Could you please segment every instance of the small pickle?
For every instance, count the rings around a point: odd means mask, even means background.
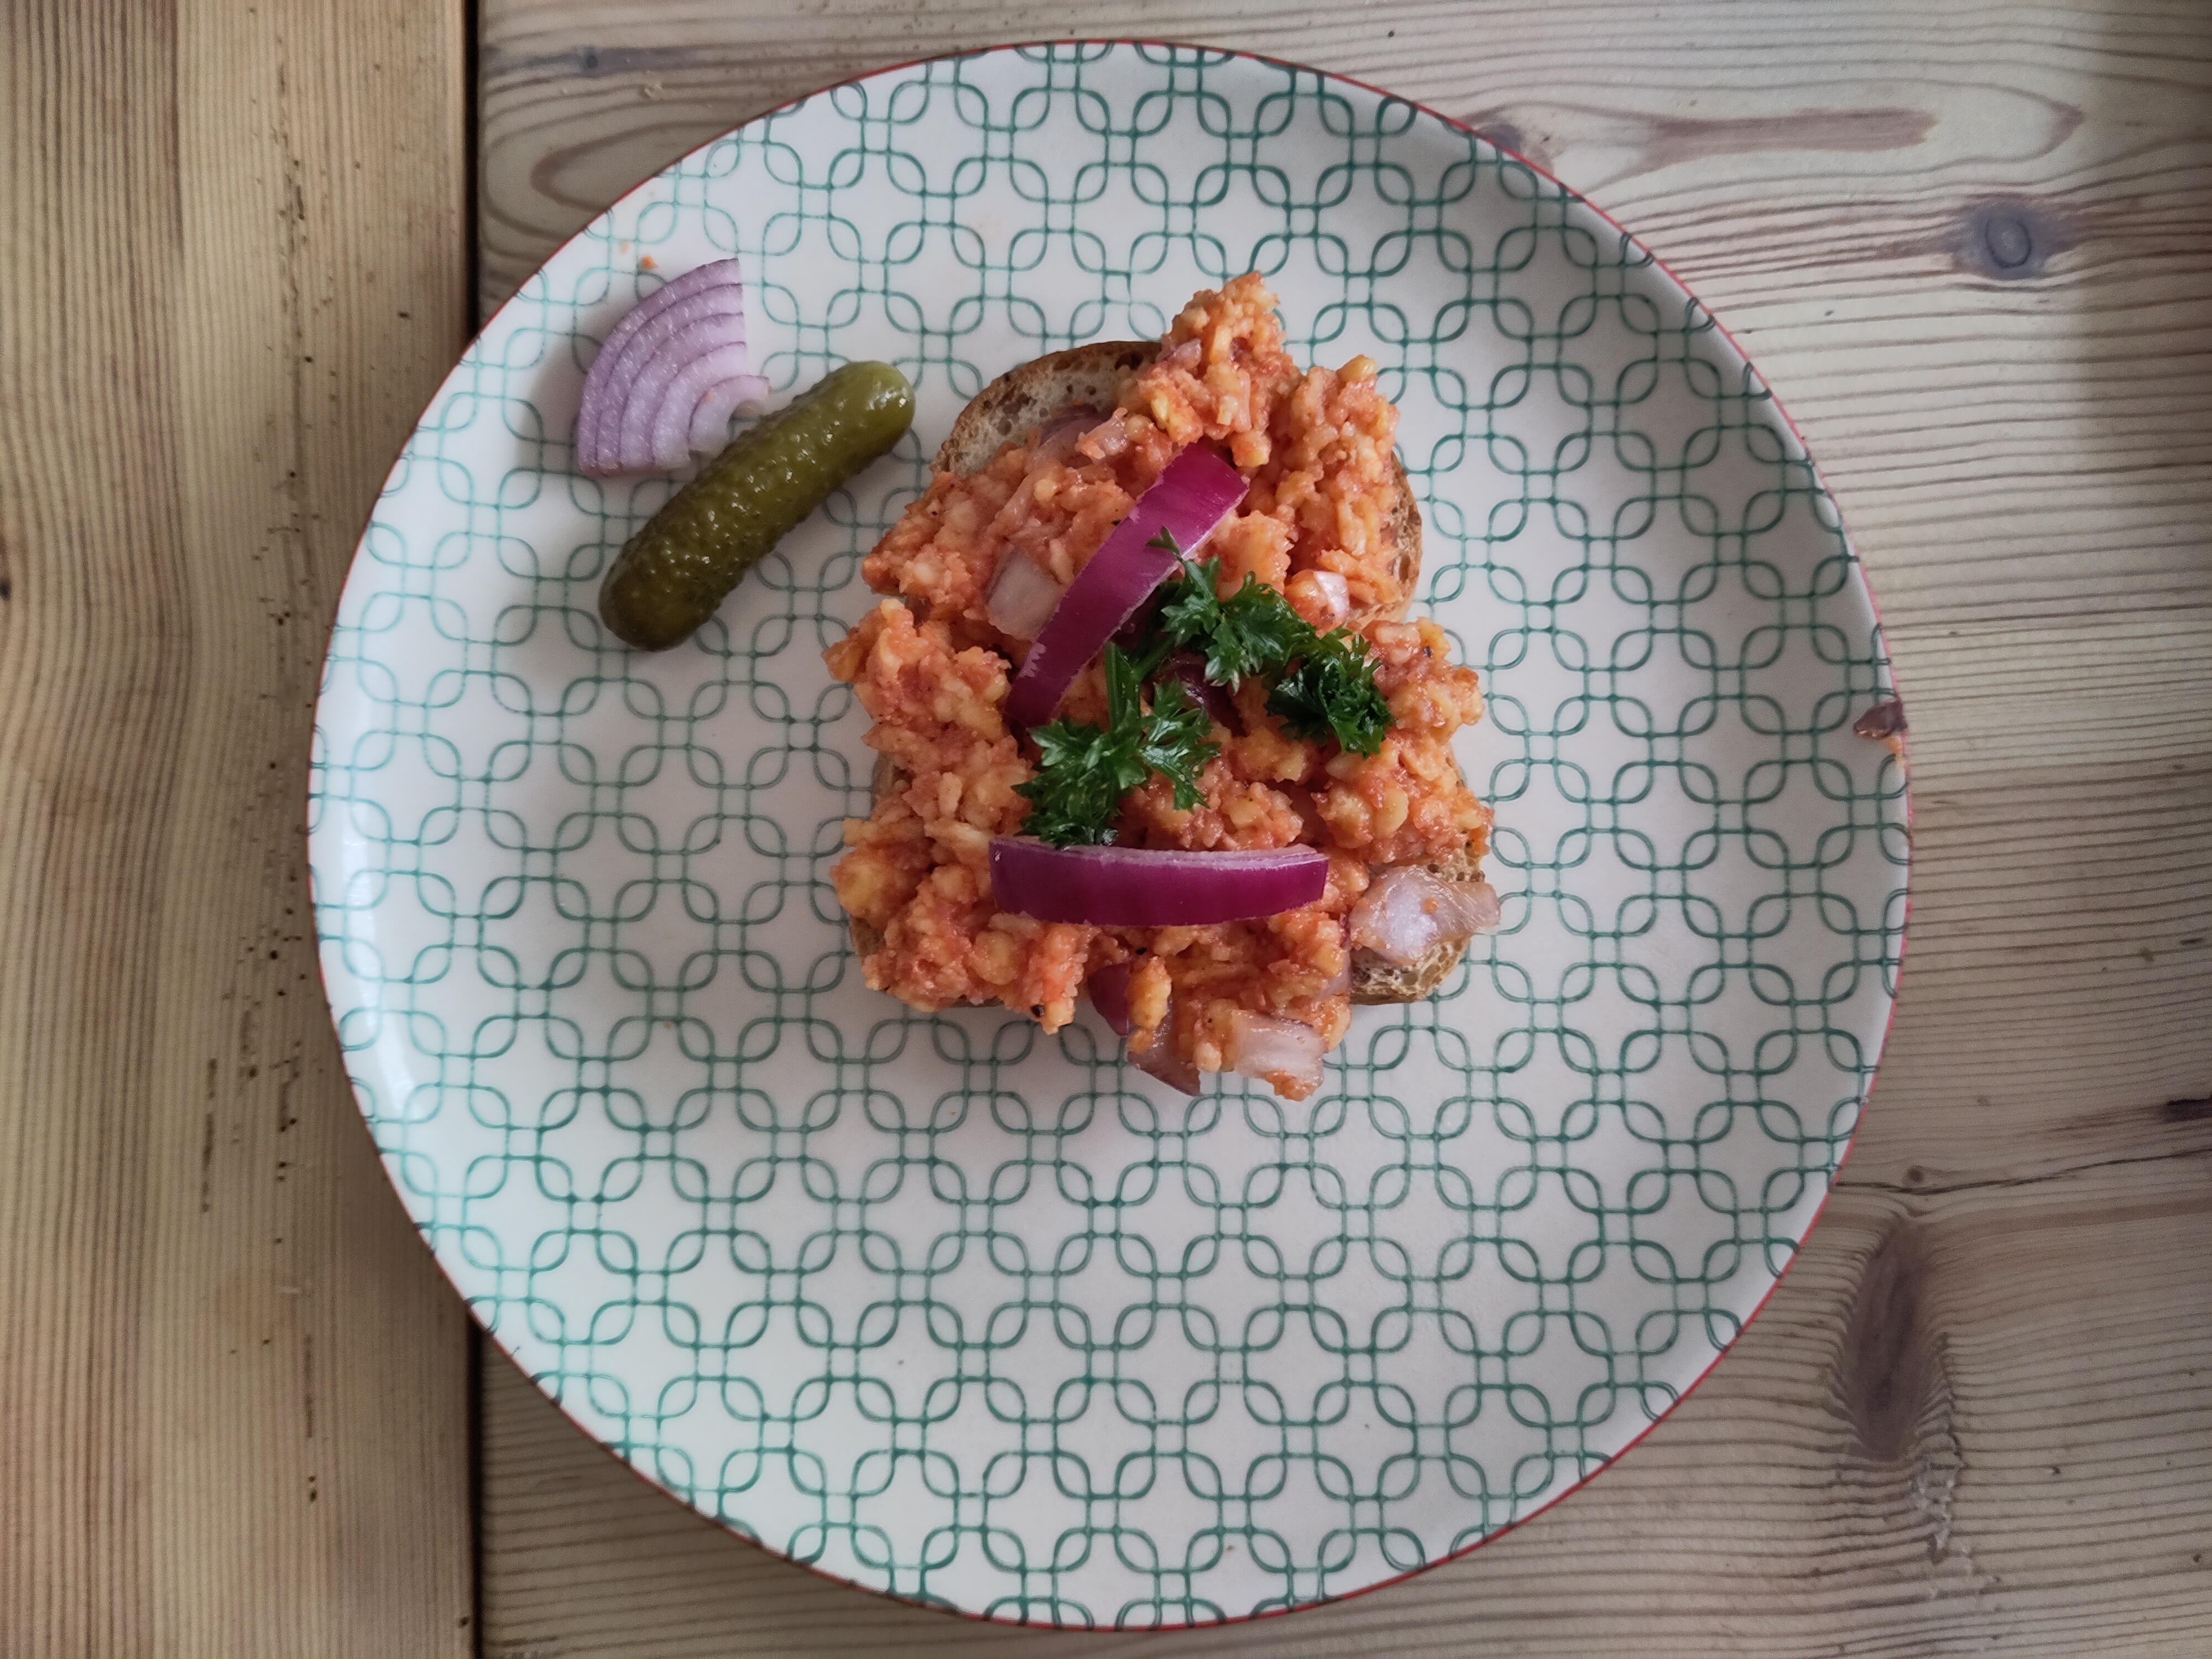
[[[603,581],[599,604],[602,621],[623,641],[643,650],[665,650],[690,636],[771,548],[849,478],[890,449],[912,423],[913,389],[897,368],[878,362],[856,362],[836,369],[787,405],[742,434],[672,496],[624,546]]]

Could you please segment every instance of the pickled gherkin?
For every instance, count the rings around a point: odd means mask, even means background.
[[[890,448],[912,423],[913,388],[896,368],[878,362],[856,362],[835,370],[791,403],[739,435],[675,494],[623,547],[604,580],[599,600],[601,619],[619,639],[642,650],[665,650],[692,635],[760,559],[841,485]]]

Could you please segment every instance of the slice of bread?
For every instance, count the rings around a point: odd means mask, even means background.
[[[934,470],[967,477],[981,469],[1006,443],[1024,438],[1031,428],[1049,420],[1070,405],[1087,405],[1105,412],[1115,408],[1131,380],[1158,354],[1158,342],[1104,341],[1050,354],[1023,364],[993,380],[960,412],[935,458]]]
[[[1017,441],[1073,404],[1110,410],[1119,404],[1130,382],[1159,351],[1158,342],[1100,342],[1031,360],[991,381],[958,416],[935,457],[935,470],[966,476],[980,469],[1008,442]],[[1393,965],[1365,951],[1353,952],[1352,1000],[1358,1004],[1419,1002],[1432,994],[1462,957],[1464,943],[1441,944],[1412,965]],[[1415,590],[1421,563],[1422,520],[1402,463],[1393,458],[1398,487],[1389,518],[1400,592],[1408,599]],[[1480,862],[1465,848],[1429,866],[1442,880],[1480,881]],[[880,757],[872,778],[872,799],[878,803],[906,785],[904,770],[887,757]],[[882,946],[884,936],[872,926],[854,917],[849,924],[855,949],[864,960]],[[1404,615],[1406,603],[1353,612],[1354,623]]]

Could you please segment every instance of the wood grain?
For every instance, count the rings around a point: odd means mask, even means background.
[[[483,1618],[488,1653],[811,1651],[2181,1654],[2212,1650],[2205,1293],[2196,1280],[2212,1143],[2212,13],[2197,1],[1971,4],[1957,0],[1413,3],[1323,9],[1206,0],[1060,9],[1008,0],[820,0],[782,9],[703,0],[483,0],[480,60],[483,292],[495,300],[611,198],[694,144],[775,103],[885,62],[998,40],[1128,33],[1247,47],[1358,75],[1485,128],[1590,195],[1658,251],[1737,334],[1808,434],[1876,585],[1911,714],[1917,854],[1906,988],[1881,1084],[1838,1198],[1773,1305],[1697,1396],[1589,1490],[1470,1559],[1334,1610],[1173,1641],[987,1631],[833,1588],[730,1540],[624,1475],[499,1363],[484,1374]]]
[[[459,0],[264,0],[257,7],[32,0],[4,9],[6,264],[0,297],[0,1650],[14,1653],[439,1653],[471,1648],[465,1322],[387,1188],[349,1097],[316,978],[301,841],[308,738],[323,638],[362,518],[416,413],[465,337],[462,36]]]

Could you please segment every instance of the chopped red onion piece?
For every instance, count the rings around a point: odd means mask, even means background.
[[[1174,679],[1181,684],[1191,702],[1205,709],[1210,719],[1239,736],[1244,731],[1243,721],[1228,691],[1205,678],[1203,659],[1194,653],[1180,652],[1174,653],[1163,666],[1159,678]]]
[[[1324,998],[1349,993],[1352,988],[1352,979],[1351,951],[1348,940],[1343,961],[1337,973],[1323,984],[1317,994]]]
[[[1178,563],[1177,555],[1150,544],[1165,531],[1185,553],[1194,550],[1245,495],[1248,486],[1236,469],[1203,446],[1192,446],[1176,456],[1078,574],[1038,635],[1007,696],[1006,714],[1019,726],[1036,726],[1049,720],[1070,683]]]
[[[1175,1051],[1172,1037],[1175,1013],[1172,996],[1152,1043],[1143,1050],[1128,1050],[1127,1058],[1137,1068],[1186,1094],[1195,1095],[1200,1092],[1201,1079],[1196,1065]]]
[[[1330,571],[1312,572],[1315,581],[1327,597],[1334,620],[1340,622],[1349,615],[1351,607],[1347,579],[1342,574]]]
[[[1074,449],[1077,441],[1103,418],[1102,412],[1089,405],[1079,404],[1070,406],[1042,426],[1031,451],[1032,459],[1062,459]]]
[[[1078,440],[1076,447],[1089,461],[1102,462],[1114,459],[1128,449],[1131,441],[1126,423],[1117,412],[1095,425]]]
[[[1231,1014],[1227,1053],[1231,1067],[1242,1075],[1270,1083],[1285,1096],[1298,1099],[1311,1092],[1322,1079],[1325,1049],[1320,1031],[1303,1024],[1241,1009]]]
[[[1172,1042],[1175,1012],[1171,996],[1152,1043],[1144,1049],[1126,1049],[1127,1059],[1139,1069],[1186,1093],[1195,1095],[1200,1091],[1200,1076],[1194,1063],[1175,1053]],[[1088,976],[1085,986],[1094,1006],[1118,1036],[1127,1038],[1133,1030],[1127,1000],[1133,965],[1124,962],[1097,969]]]
[[[1351,944],[1397,966],[1416,962],[1441,943],[1461,940],[1498,927],[1502,915],[1498,896],[1488,883],[1447,883],[1422,866],[1394,866],[1377,878],[1355,905],[1350,917]]]
[[[1093,1006],[1117,1036],[1127,1037],[1132,1030],[1128,997],[1132,968],[1127,962],[1102,967],[1089,975],[1085,984]]]
[[[1111,927],[1201,926],[1274,915],[1318,901],[1326,887],[1328,856],[1312,847],[1234,852],[1158,851],[1106,847],[1055,848],[1029,838],[1000,836],[990,842],[989,864],[995,902],[1002,909],[1045,921]]]
[[[987,602],[987,616],[993,625],[1013,638],[1033,641],[1059,603],[1065,591],[1053,577],[1019,550],[1010,547],[1003,550]]]

